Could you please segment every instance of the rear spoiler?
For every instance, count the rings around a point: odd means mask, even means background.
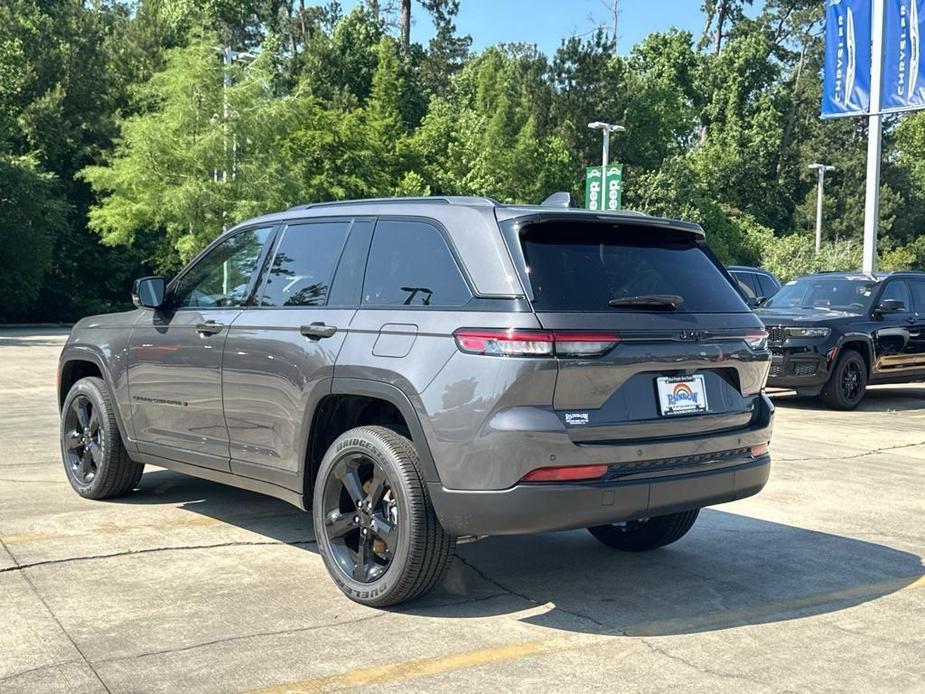
[[[505,222],[504,226],[511,227],[518,231],[526,226],[554,222],[570,222],[578,224],[593,223],[601,223],[616,226],[620,225],[686,233],[700,240],[704,240],[706,235],[702,227],[694,223],[651,216],[636,212],[625,211],[621,212],[597,212],[589,210],[565,209],[558,210],[552,207],[548,210],[506,215],[497,213],[505,211],[501,208],[495,211],[499,222]]]

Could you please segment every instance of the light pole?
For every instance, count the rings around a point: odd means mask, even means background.
[[[817,163],[813,163],[807,167],[817,172],[817,201],[815,247],[815,252],[819,253],[821,246],[822,216],[824,189],[824,180],[826,172],[835,170],[834,166]]]
[[[598,121],[589,123],[588,128],[603,131],[603,143],[602,164],[605,168],[609,162],[610,132],[618,133],[625,132],[625,128],[622,126]]]

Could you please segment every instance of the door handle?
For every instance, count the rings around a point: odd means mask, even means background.
[[[201,335],[212,335],[220,333],[224,329],[225,325],[214,321],[210,320],[197,324],[196,331]]]
[[[322,322],[315,322],[309,325],[305,325],[301,326],[300,331],[302,335],[315,340],[331,337],[336,333],[338,328],[335,326],[330,326],[326,325]]]

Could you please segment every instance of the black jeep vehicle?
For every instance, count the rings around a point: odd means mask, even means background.
[[[925,272],[900,272],[876,275],[825,273],[802,277],[788,283],[756,312],[768,329],[772,358],[768,387],[795,388],[800,395],[820,396],[830,407],[847,410],[858,407],[868,384],[898,383],[925,379]]]

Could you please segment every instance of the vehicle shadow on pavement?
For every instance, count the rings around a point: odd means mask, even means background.
[[[391,609],[408,615],[461,619],[510,615],[532,624],[571,632],[639,636],[695,633],[837,612],[899,591],[920,580],[925,571],[919,556],[872,542],[787,525],[707,508],[686,538],[669,547],[646,553],[624,553],[607,548],[584,530],[515,537],[495,537],[461,545],[443,584],[423,599]],[[146,473],[137,492],[123,499],[122,503],[172,505],[317,554],[309,515],[282,501],[173,472],[158,470]]]
[[[863,412],[882,412],[920,410],[925,409],[925,387],[870,386],[856,411]],[[780,390],[769,393],[775,406],[784,406],[790,409],[813,410],[830,410],[819,398],[797,396],[795,391]]]

